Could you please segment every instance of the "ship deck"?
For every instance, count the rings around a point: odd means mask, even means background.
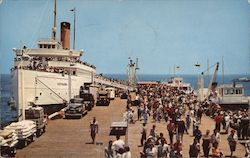
[[[33,157],[40,158],[38,157],[55,158],[59,157],[72,158],[104,158],[104,148],[107,147],[109,139],[115,140],[115,136],[109,136],[111,122],[122,121],[122,114],[125,110],[126,104],[126,100],[122,100],[117,98],[111,102],[110,106],[100,106],[94,107],[92,111],[88,112],[88,114],[81,119],[64,119],[50,120],[47,127],[46,133],[37,139],[32,143],[28,146],[22,149],[17,150],[16,157],[22,158],[23,157]],[[138,147],[140,141],[142,125],[142,121],[136,121],[135,124],[129,124],[128,131],[129,129],[128,139],[128,143],[130,147],[132,154],[132,158],[139,158],[139,154],[143,147]],[[95,115],[99,125],[99,132],[97,135],[96,140],[97,144],[90,144],[91,140],[89,128],[89,123]],[[152,121],[150,116],[147,126],[147,134],[151,128],[154,123],[158,132],[163,132],[169,143],[166,127],[166,122],[162,120],[159,124]],[[201,125],[199,126],[203,134],[207,128],[211,130],[214,128],[214,122],[210,117],[203,116]],[[221,135],[221,142],[219,147],[226,157],[230,154],[229,146],[226,139],[228,135]],[[188,157],[189,146],[193,141],[193,136],[184,134],[184,140],[183,147],[184,157]],[[244,157],[245,149],[243,145],[237,143],[237,148],[234,154],[236,156],[239,158]],[[136,107],[132,107],[135,108],[135,116],[136,118]],[[120,138],[125,140],[124,136]],[[191,129],[188,133],[192,133]],[[204,155],[202,151],[200,155]]]

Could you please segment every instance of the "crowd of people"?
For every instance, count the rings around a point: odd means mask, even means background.
[[[107,148],[105,148],[105,157],[108,158],[131,158],[132,156],[130,151],[130,147],[129,146],[125,144],[124,139],[123,141],[120,137],[120,135],[116,135],[116,139],[115,141],[111,140],[110,139],[109,144]]]
[[[58,73],[63,72],[63,68],[59,68],[48,66],[48,62],[51,61],[67,62],[72,63],[79,63],[93,68],[96,69],[96,67],[95,66],[84,61],[82,61],[77,57],[73,58],[65,57],[49,57],[33,56],[28,57],[30,58],[26,57],[17,57],[16,56],[15,61],[21,61],[23,62],[22,65],[18,65],[24,69],[41,71],[52,72]],[[14,69],[18,68],[19,67],[15,66]]]
[[[132,123],[137,120],[143,120],[143,125],[141,133],[140,145],[143,147],[141,153],[141,158],[165,158],[169,157],[172,158],[187,157],[187,155],[183,155],[183,135],[188,134],[193,136],[193,143],[189,145],[189,157],[197,157],[201,155],[208,158],[210,154],[214,157],[221,157],[224,155],[220,148],[221,138],[221,132],[227,133],[231,131],[227,138],[227,142],[222,142],[228,144],[228,147],[231,152],[230,156],[233,156],[233,152],[236,150],[236,146],[238,139],[249,139],[249,116],[247,115],[247,111],[242,110],[236,112],[223,110],[220,106],[212,102],[208,99],[200,102],[194,93],[185,93],[185,91],[170,87],[162,84],[156,85],[139,85],[135,101],[128,101],[127,111],[124,117],[129,116],[128,121]],[[168,143],[165,135],[163,135],[163,131],[158,132],[156,129],[156,125],[153,125],[149,133],[146,129],[146,125],[150,117],[156,122],[166,121],[169,141]],[[214,131],[207,130],[206,133],[202,133],[199,127],[201,123],[202,117],[205,114],[209,116],[215,121]],[[130,105],[137,105],[137,115],[135,118],[135,113]]]

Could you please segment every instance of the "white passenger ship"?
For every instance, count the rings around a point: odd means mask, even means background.
[[[86,83],[92,83],[96,72],[95,66],[89,64],[80,60],[80,58],[84,52],[83,50],[74,50],[70,49],[70,24],[66,22],[61,23],[61,41],[56,41],[56,33],[55,18],[56,13],[54,10],[54,26],[52,39],[42,40],[38,40],[38,48],[26,48],[25,46],[21,49],[12,49],[15,52],[14,65],[12,69],[11,68],[13,97],[18,107],[18,112],[19,120],[24,119],[24,109],[29,105],[42,105],[44,106],[61,105],[67,102],[72,97],[79,94],[80,87]]]

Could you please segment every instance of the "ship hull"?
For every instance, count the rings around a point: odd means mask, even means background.
[[[243,103],[235,102],[233,103],[219,103],[219,104],[223,109],[228,110],[240,110],[244,109],[248,110],[250,105],[247,103]]]
[[[80,76],[71,75],[71,76],[65,74],[57,73],[53,73],[40,71],[30,70],[16,69],[12,71],[12,88],[13,92],[12,93],[15,100],[18,106],[19,112],[19,118],[22,111],[22,109],[28,107],[26,106],[34,104],[40,106],[51,107],[55,105],[62,105],[69,101],[69,91],[71,86],[71,97],[79,95],[79,91],[81,86],[85,83],[89,83],[93,81],[93,75],[88,74]]]
[[[232,110],[249,109],[250,104],[249,103],[249,99],[245,96],[229,95],[231,96],[226,96],[220,97],[218,103],[222,108]]]

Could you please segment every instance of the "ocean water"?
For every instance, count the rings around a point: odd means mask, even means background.
[[[11,76],[8,74],[1,74],[0,77],[0,122],[1,127],[16,119],[17,113],[16,111],[12,111],[8,105],[7,102],[8,102],[10,97],[11,97],[11,80],[10,82]]]
[[[16,119],[17,113],[16,111],[12,111],[8,105],[7,103],[9,99],[11,96],[11,78],[10,74],[1,74],[0,77],[0,122],[1,126],[2,126]],[[138,81],[166,81],[172,77],[172,75],[145,75],[139,74],[137,78],[138,78]],[[183,77],[184,81],[184,82],[191,83],[191,85],[195,88],[193,89],[197,89],[197,85],[198,75],[176,75],[179,77]],[[240,75],[225,75],[224,78],[224,83],[232,83],[232,80],[238,78],[242,77],[246,77],[250,78],[250,75],[242,75],[238,74]],[[126,80],[127,78],[128,77],[124,74],[107,74],[103,76],[105,76],[120,80]],[[242,84],[243,84],[245,91],[245,95],[250,96],[250,83],[243,82]],[[207,77],[205,77],[204,82],[206,88],[210,80],[211,76]],[[217,79],[217,81],[220,85],[222,82],[222,76],[218,74]]]

